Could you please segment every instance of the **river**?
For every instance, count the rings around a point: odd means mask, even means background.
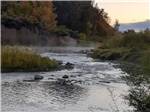
[[[110,62],[103,62],[95,61],[91,58],[80,52],[82,50],[92,49],[91,48],[71,47],[52,47],[49,51],[41,52],[41,56],[48,56],[48,57],[62,61],[64,64],[68,62],[72,63],[75,65],[73,69],[68,70],[66,69],[57,71],[45,72],[35,72],[31,73],[31,72],[26,73],[20,72],[22,73],[2,73],[1,77],[2,81],[1,86],[2,84],[2,112],[126,112],[132,108],[128,106],[127,102],[123,97],[128,94],[128,90],[129,88],[126,84],[120,77],[127,74],[123,72],[120,68],[113,67],[117,64]],[[62,77],[64,75],[68,75],[70,79],[77,82],[72,85],[61,85],[55,82],[57,79]],[[44,76],[43,80],[36,82],[24,82],[23,79],[29,79],[33,78],[36,74]]]

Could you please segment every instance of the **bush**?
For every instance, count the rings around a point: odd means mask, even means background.
[[[104,48],[113,48],[122,47],[122,45],[123,37],[117,36],[116,37],[112,37],[103,41],[102,46]]]
[[[131,31],[125,32],[122,36],[118,35],[114,36],[115,37],[107,38],[107,39],[102,42],[104,43],[102,43],[104,48],[114,48],[121,47],[139,49],[145,49],[149,47],[150,45],[150,31],[148,30],[146,30],[142,32],[137,32]]]
[[[58,63],[54,60],[52,60],[47,57],[41,57],[41,56],[34,53],[28,50],[22,50],[17,48],[11,47],[2,47],[1,56],[1,66],[2,72],[6,72],[19,71],[45,71],[53,69],[57,67],[58,65]]]
[[[85,33],[81,33],[79,34],[80,40],[86,41],[87,37]]]
[[[120,59],[126,54],[130,51],[129,50],[122,48],[114,48],[110,49],[100,49],[94,50],[94,51],[92,55],[93,59],[94,58],[105,60],[116,60]]]

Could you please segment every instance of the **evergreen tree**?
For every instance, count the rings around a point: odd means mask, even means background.
[[[118,20],[116,20],[114,25],[114,29],[117,31],[119,31],[119,27],[120,25]]]

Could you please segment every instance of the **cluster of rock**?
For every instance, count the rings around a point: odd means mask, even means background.
[[[58,69],[60,70],[65,69],[73,69],[74,68],[74,64],[73,64],[69,62],[67,62],[64,66],[60,61],[59,64],[60,62],[59,66],[60,65]]]

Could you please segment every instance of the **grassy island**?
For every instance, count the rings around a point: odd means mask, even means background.
[[[58,64],[56,60],[52,60],[47,57],[42,57],[39,55],[35,53],[30,50],[26,49],[21,49],[16,47],[4,46],[3,46],[1,50],[1,71],[4,72],[30,72],[43,71],[47,71],[55,69],[58,67]]]

